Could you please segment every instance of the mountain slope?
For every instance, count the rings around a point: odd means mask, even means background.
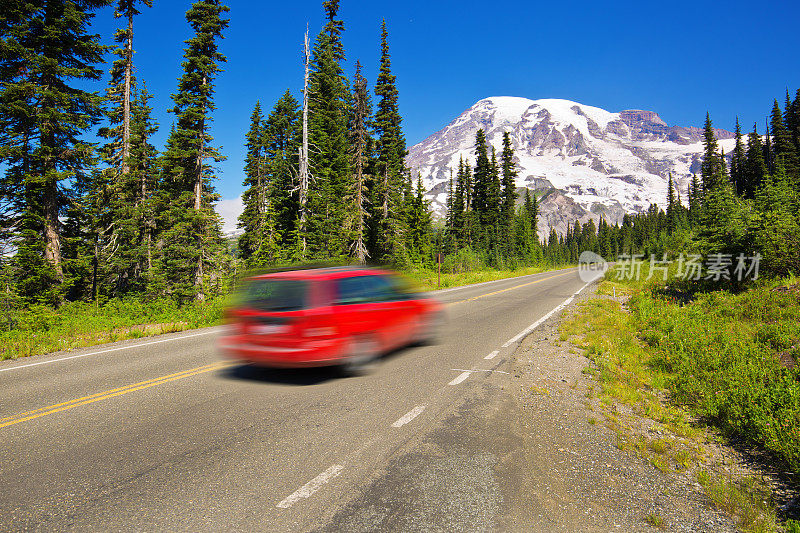
[[[519,171],[517,186],[535,189],[545,193],[539,230],[542,236],[553,226],[562,233],[571,221],[605,218],[611,222],[619,222],[625,213],[645,210],[652,203],[665,204],[667,181],[671,172],[683,200],[692,173],[699,173],[702,150],[702,129],[692,127],[669,127],[654,111],[628,110],[616,113],[566,100],[552,99],[531,100],[517,97],[491,97],[479,101],[444,128],[410,149],[406,161],[414,176],[420,173],[436,212],[442,213],[449,176],[457,169],[460,156],[474,164],[473,144],[477,129],[483,128],[490,143],[500,152],[503,132],[510,132]],[[734,143],[733,134],[724,130],[715,131],[726,154],[731,151]]]

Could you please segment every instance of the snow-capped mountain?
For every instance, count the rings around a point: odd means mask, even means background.
[[[517,187],[536,189],[543,193],[539,232],[546,235],[552,226],[562,233],[571,221],[605,218],[612,223],[619,222],[625,213],[646,210],[651,203],[665,204],[668,177],[671,172],[683,201],[692,173],[699,173],[702,151],[702,128],[669,126],[653,111],[627,110],[616,113],[566,100],[554,99],[531,100],[517,97],[491,97],[479,101],[444,128],[410,149],[406,162],[414,175],[420,173],[435,210],[441,214],[445,203],[449,176],[457,171],[460,156],[474,165],[474,143],[477,130],[483,128],[489,143],[500,153],[503,133],[509,131],[519,172]],[[734,134],[724,130],[715,130],[721,146],[727,154],[734,148]]]

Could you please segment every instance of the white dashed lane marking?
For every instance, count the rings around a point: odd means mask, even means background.
[[[419,415],[425,410],[425,405],[419,405],[404,415],[392,424],[391,425],[392,427],[397,428],[401,427],[411,421]]]
[[[304,485],[299,489],[277,504],[277,508],[289,508],[299,500],[308,498],[321,488],[325,484],[332,479],[340,474],[345,466],[336,464],[332,466],[322,473]]]
[[[467,379],[470,376],[471,372],[469,371],[464,371],[457,377],[450,382],[449,385],[457,385],[461,383]]]

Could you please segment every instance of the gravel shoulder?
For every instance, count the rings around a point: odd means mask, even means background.
[[[735,521],[711,506],[700,485],[684,475],[662,472],[637,454],[619,449],[617,432],[607,426],[597,403],[586,399],[589,388],[597,385],[583,370],[593,364],[568,342],[559,342],[559,326],[563,319],[576,310],[572,305],[559,317],[549,321],[524,340],[515,354],[512,376],[513,396],[518,409],[529,476],[525,492],[534,511],[528,511],[529,528],[516,529],[513,516],[507,522],[508,530],[569,531],[653,531],[655,524],[668,531],[736,531]],[[626,427],[649,427],[648,420],[634,415],[626,406],[615,406],[615,414],[626,419]],[[593,290],[578,296],[577,301],[595,297]]]

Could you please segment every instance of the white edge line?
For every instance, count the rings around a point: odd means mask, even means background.
[[[502,346],[504,348],[508,347],[517,342],[528,335],[544,322],[551,317],[551,316],[570,304],[579,293],[596,280],[595,279],[588,282],[579,289],[563,302],[532,324],[527,328],[514,337],[505,342]]]
[[[304,485],[299,489],[277,504],[277,508],[288,508],[301,499],[309,498],[326,483],[340,474],[344,467],[343,465],[335,464],[330,467],[325,471]]]
[[[497,350],[492,352],[483,358],[486,360],[490,360],[497,356],[499,353],[499,351]]]
[[[392,424],[391,425],[392,427],[397,428],[401,427],[411,421],[419,415],[425,410],[426,406],[424,405],[419,405],[404,415]]]
[[[449,385],[457,385],[461,383],[467,379],[470,376],[471,372],[469,371],[464,371],[458,376],[450,382],[449,381]]]
[[[73,359],[116,351],[135,348],[145,346],[178,340],[214,333],[216,331],[206,331],[183,336],[136,344],[128,346],[118,347],[89,353],[70,356],[52,360],[44,361],[6,368],[0,369],[0,372],[15,370],[30,367]]]

